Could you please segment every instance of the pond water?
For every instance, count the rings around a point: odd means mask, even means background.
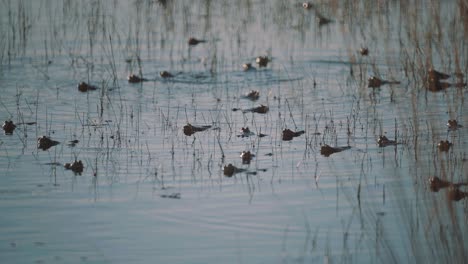
[[[323,1],[306,10],[300,1],[169,1],[136,0],[132,1],[25,1],[0,1],[0,121],[11,120],[17,125],[12,135],[0,134],[0,263],[310,263],[337,262],[350,263],[461,262],[466,258],[467,188],[466,160],[468,116],[465,98],[467,91],[457,74],[467,74],[467,4],[462,1],[403,1]],[[435,93],[426,89],[429,66],[452,75],[447,81],[454,86]],[[454,184],[431,192],[428,180],[432,175]],[[399,83],[369,89],[368,78],[372,76]],[[37,139],[43,135],[61,143],[46,150],[39,149]],[[210,127],[187,137],[183,131],[187,124]],[[85,167],[79,174],[62,166],[80,159]],[[323,146],[350,147],[329,156],[320,154]],[[282,130],[305,131],[290,141],[282,140]],[[382,134],[399,143],[380,148],[377,141]],[[246,150],[255,155],[249,164],[243,164],[240,154]],[[81,81],[95,86],[96,90],[82,92],[77,89]],[[147,80],[140,83],[129,83],[126,78],[133,73]],[[448,131],[447,120],[456,119],[463,127]],[[257,56],[267,56],[270,62],[263,68],[255,63]],[[448,151],[439,150],[438,143],[445,139],[452,143]],[[257,101],[244,98],[252,89],[260,92]],[[261,105],[268,106],[268,113],[257,113],[248,110]],[[229,163],[237,168],[234,176],[224,175]],[[194,37],[207,41],[190,47],[188,38]],[[243,63],[251,63],[257,70],[243,71]],[[452,191],[458,191],[460,201],[450,201]],[[171,78],[160,77],[162,70],[175,75]],[[360,55],[359,48],[369,48],[368,56]],[[244,135],[240,129],[248,127],[252,133]]]

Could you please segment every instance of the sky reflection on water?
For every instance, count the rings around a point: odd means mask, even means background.
[[[436,93],[425,90],[423,78],[426,60],[451,74],[459,68],[466,76],[466,62],[455,59],[466,54],[462,19],[456,15],[451,22],[460,30],[438,36],[429,29],[424,28],[411,35],[413,25],[437,15],[444,16],[457,8],[456,0],[442,5],[438,14],[430,7],[416,7],[420,21],[400,2],[339,1],[319,5],[313,10],[285,1],[169,1],[164,5],[155,1],[21,1],[2,3],[0,32],[5,38],[0,43],[1,120],[13,120],[17,125],[13,135],[0,135],[0,234],[0,263],[146,263],[150,262],[193,263],[279,263],[340,261],[361,263],[396,262],[432,260],[453,252],[454,259],[463,259],[463,240],[467,232],[460,232],[443,243],[452,251],[441,252],[432,250],[441,242],[435,235],[440,224],[453,234],[465,216],[466,202],[446,203],[445,190],[433,194],[427,189],[427,179],[433,174],[454,182],[465,182],[466,117],[464,99],[466,88],[452,88]],[[375,75],[402,82],[373,89],[367,87],[367,78]],[[44,135],[61,143],[45,151],[37,149],[37,138]],[[62,164],[82,160],[85,168],[81,176],[64,169]],[[189,136],[184,135],[183,127],[188,124],[212,127]],[[381,134],[402,144],[379,148],[377,140]],[[306,133],[283,142],[281,134],[285,128]],[[324,144],[344,149],[327,157],[319,153]],[[242,170],[231,177],[223,176],[223,167],[230,163]],[[455,118],[465,127],[448,132],[445,122]],[[97,90],[81,93],[76,87],[82,81],[96,86]],[[432,42],[419,45],[414,39],[423,34],[434,34]],[[439,151],[436,143],[448,139],[454,146],[447,152]],[[249,150],[255,155],[250,164],[242,164],[240,153]],[[148,81],[135,84],[126,81],[130,74],[143,75]],[[255,64],[256,56],[266,56],[271,60],[264,69]],[[239,111],[263,105],[269,106],[265,114]],[[260,98],[252,101],[242,97],[251,90],[259,90]],[[318,13],[332,19],[332,23],[320,26],[317,21]],[[208,41],[191,47],[187,43],[189,36]],[[436,46],[449,43],[453,46],[450,51],[436,52]],[[257,71],[243,72],[243,63],[253,63]],[[369,47],[369,56],[363,57],[358,52],[361,47]],[[164,79],[158,74],[162,71],[171,72],[175,77]],[[243,137],[237,136],[248,126],[253,134]],[[426,241],[416,247],[413,241]]]

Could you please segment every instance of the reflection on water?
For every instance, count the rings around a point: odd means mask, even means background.
[[[334,1],[328,2],[244,1],[72,1],[5,1],[0,4],[0,47],[1,119],[5,134],[0,136],[1,262],[144,263],[151,261],[185,263],[216,263],[315,262],[348,260],[355,263],[459,261],[466,259],[464,223],[466,216],[466,164],[465,105],[467,62],[467,5],[462,1]],[[427,175],[440,175],[428,182]]]

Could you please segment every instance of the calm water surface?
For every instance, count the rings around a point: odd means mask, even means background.
[[[436,93],[426,91],[420,72],[421,61],[430,60],[441,71],[467,73],[465,35],[457,11],[460,3],[453,1],[437,6],[416,5],[414,18],[400,1],[377,4],[372,1],[331,1],[306,11],[300,2],[277,1],[1,1],[0,6],[0,104],[0,121],[12,119],[18,125],[13,134],[0,136],[0,263],[329,263],[427,262],[435,258],[446,260],[447,254],[459,260],[466,254],[463,242],[466,237],[466,201],[448,202],[445,189],[435,193],[428,191],[428,176],[437,176],[456,183],[468,181],[465,171],[467,142],[466,88],[452,88]],[[420,45],[434,55],[420,54],[412,36],[431,32],[425,22],[438,16],[449,18],[441,26],[450,24],[454,29]],[[254,63],[260,54],[272,59],[267,67],[248,72],[242,72],[242,63]],[[367,87],[367,78],[374,75],[402,83],[373,89]],[[37,148],[37,137],[46,135],[62,143],[45,151]],[[352,147],[327,158],[319,153],[323,144]],[[212,125],[211,129],[186,137],[182,127],[188,123],[199,126]],[[83,160],[85,168],[81,175],[65,170],[63,163]],[[291,141],[281,141],[281,131],[286,128],[306,131]],[[380,148],[376,142],[380,134],[398,140],[399,145]],[[246,170],[231,177],[223,176],[223,167],[229,163]],[[231,110],[255,108],[261,104],[269,105],[269,113],[261,114]],[[144,76],[149,81],[138,84],[128,83],[127,76],[133,73]],[[99,86],[97,90],[83,93],[76,86],[83,81]],[[448,133],[446,125],[448,119],[457,119],[464,127]],[[454,144],[448,153],[437,150],[439,140],[448,140]],[[255,154],[250,165],[242,164],[240,153],[248,150]],[[251,90],[259,90],[260,98],[253,102],[242,97]],[[190,48],[186,40],[193,36],[207,41]],[[241,127],[249,127],[256,135],[240,138]],[[318,26],[319,13],[332,19],[332,23]],[[369,47],[370,55],[363,58],[357,51],[362,47]],[[158,74],[165,70],[174,74],[175,78],[163,79]],[[80,141],[74,146],[67,144],[70,140]],[[413,23],[421,24],[421,29],[413,29]],[[443,251],[434,250],[440,242]]]

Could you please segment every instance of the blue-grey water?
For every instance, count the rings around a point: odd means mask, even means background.
[[[462,1],[432,2],[429,6],[415,1],[333,1],[316,4],[313,9],[304,9],[299,1],[117,1],[25,1],[0,1],[0,121],[11,120],[18,126],[12,135],[0,135],[0,263],[395,263],[443,261],[456,262],[466,256],[466,201],[448,202],[446,188],[435,193],[429,190],[427,181],[430,176],[437,176],[453,183],[467,182],[466,160],[468,116],[465,98],[467,89],[454,87],[435,93],[425,90],[424,74],[428,60],[440,71],[467,73],[466,24],[461,11]],[[401,83],[373,89],[367,87],[367,78],[375,75]],[[45,151],[37,148],[37,138],[44,134],[61,143]],[[319,154],[323,144],[352,147],[328,157]],[[187,123],[197,126],[211,125],[210,129],[187,137],[182,130]],[[290,141],[282,141],[281,132],[287,128],[306,133]],[[83,161],[84,170],[80,175],[65,169],[63,163]],[[399,145],[382,148],[376,143],[380,134],[397,140]],[[230,164],[245,170],[230,177],[223,175],[223,167]],[[242,111],[262,104],[270,107],[266,115]],[[76,86],[83,81],[97,86],[97,90],[81,93]],[[136,84],[126,81],[130,74],[143,75],[148,81]],[[250,164],[242,164],[241,151],[250,151],[255,155]],[[437,145],[443,139],[454,143],[448,152],[439,151]],[[454,118],[464,127],[448,132],[446,122]],[[255,62],[256,56],[268,56],[270,63],[262,69]],[[254,102],[242,97],[252,90],[259,90],[260,98]],[[188,37],[196,37],[207,41],[189,48]],[[255,134],[247,137],[240,136],[242,127],[248,127]],[[244,73],[241,66],[250,62],[257,70]],[[159,76],[160,71],[168,71],[176,76],[167,80]],[[319,25],[319,15],[331,18],[331,24]],[[369,56],[361,56],[358,51],[362,47],[369,47]],[[78,139],[76,146],[68,143]]]

